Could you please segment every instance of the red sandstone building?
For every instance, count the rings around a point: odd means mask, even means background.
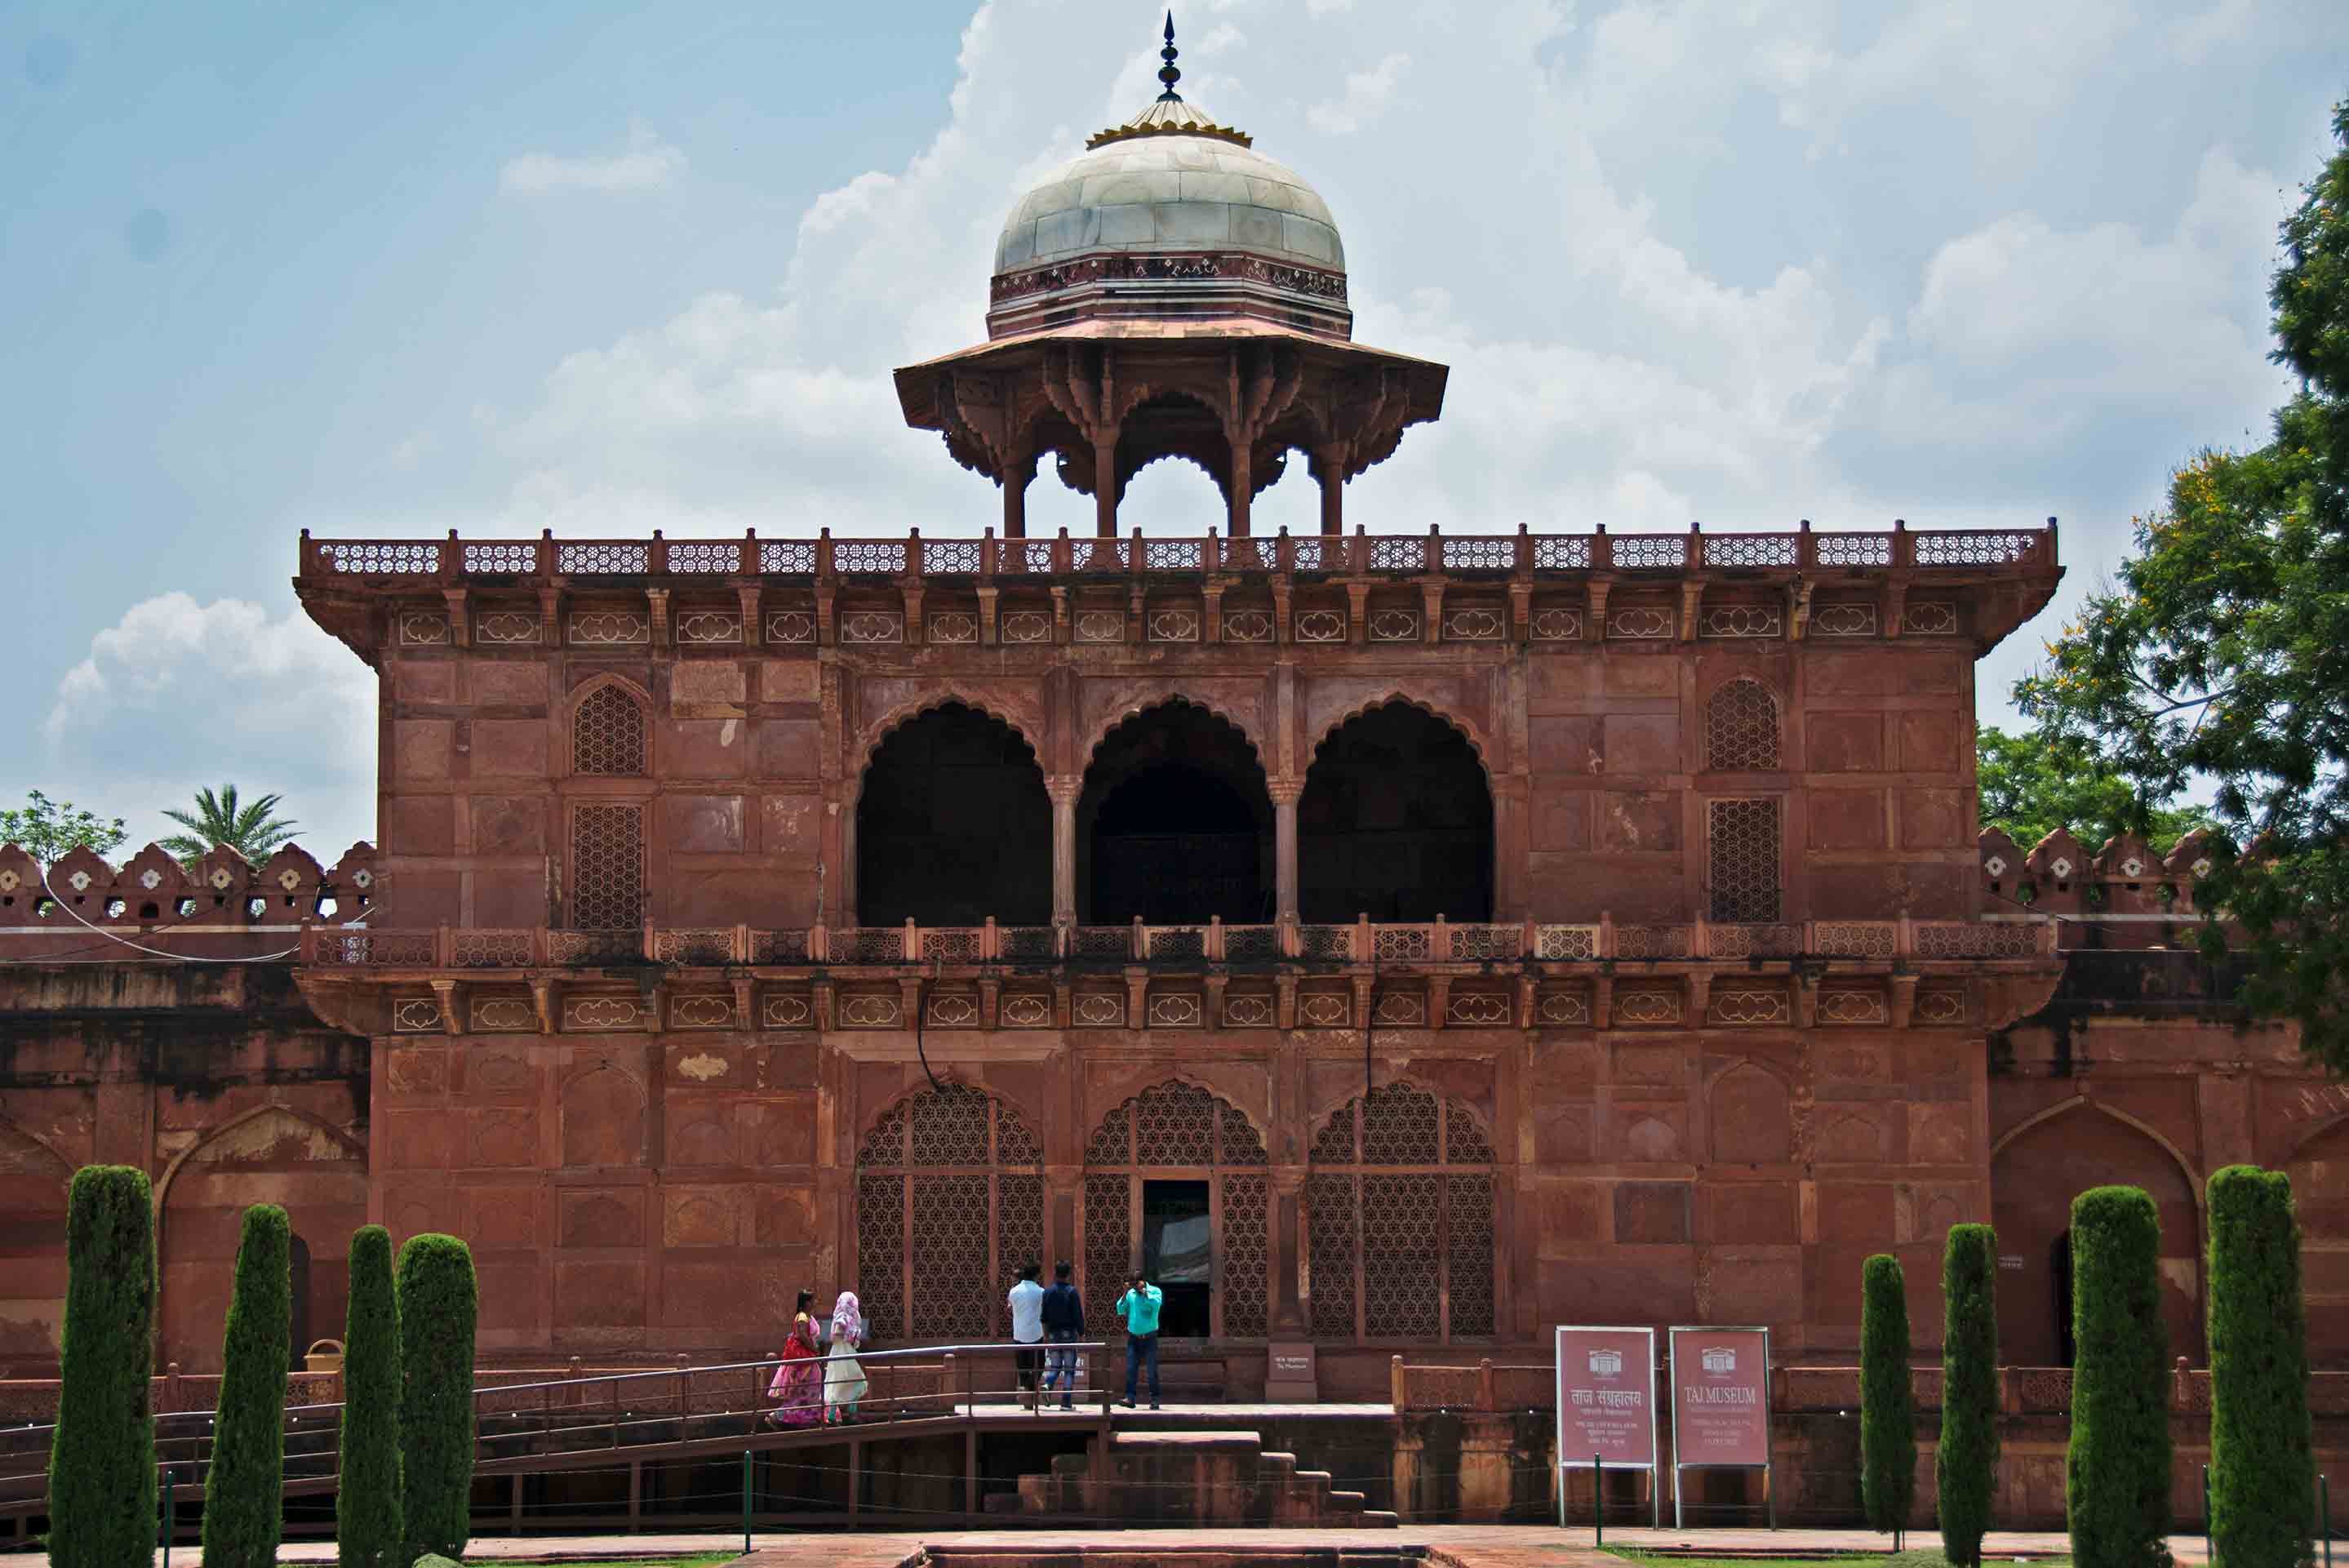
[[[2044,606],[2059,579],[2055,532],[1347,534],[1342,494],[1442,409],[1445,368],[1352,342],[1338,231],[1309,185],[1170,94],[1027,195],[1003,230],[984,344],[896,373],[905,415],[1001,491],[996,526],[947,518],[903,538],[302,541],[295,584],[306,610],[380,675],[379,838],[327,867],[295,849],[269,862],[0,858],[0,1150],[6,1157],[0,1355],[21,1376],[54,1362],[65,1174],[91,1159],[140,1164],[158,1179],[165,1359],[214,1365],[240,1207],[269,1199],[294,1213],[308,1334],[339,1333],[345,1239],[361,1222],[464,1236],[481,1265],[484,1358],[519,1364],[771,1351],[796,1289],[856,1287],[882,1340],[918,1345],[1002,1334],[1003,1289],[1024,1259],[1075,1261],[1097,1324],[1129,1267],[1167,1267],[1173,1380],[1250,1394],[1276,1339],[1312,1342],[1324,1398],[1387,1388],[1390,1356],[1540,1361],[1556,1323],[1768,1323],[1782,1362],[1849,1365],[1864,1256],[1890,1250],[1907,1263],[1920,1354],[1940,1339],[1939,1254],[1951,1222],[1997,1222],[2005,1359],[2062,1366],[2060,1237],[2070,1196],[2095,1182],[2140,1182],[2161,1199],[2174,1347],[2200,1361],[2202,1181],[2228,1162],[2289,1166],[2300,1181],[2319,1354],[2344,1348],[2343,1100],[2278,1033],[2235,1027],[2186,942],[2198,849],[1977,837],[1974,662]],[[1215,525],[1179,538],[1119,533],[1118,493],[1159,457],[1195,462],[1221,493]],[[1093,536],[1028,537],[1022,497],[1045,461],[1098,507]],[[1249,503],[1296,458],[1321,490],[1322,533],[1256,535]]]

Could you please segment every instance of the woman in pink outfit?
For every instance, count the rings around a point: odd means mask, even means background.
[[[781,1354],[781,1361],[769,1389],[769,1397],[780,1402],[769,1418],[777,1427],[792,1428],[818,1424],[824,1414],[818,1329],[809,1312],[814,1299],[812,1291],[798,1292],[793,1323]]]

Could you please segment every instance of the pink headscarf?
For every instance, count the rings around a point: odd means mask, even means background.
[[[838,1293],[831,1322],[831,1339],[836,1343],[843,1341],[860,1345],[864,1338],[864,1329],[858,1300],[853,1291],[843,1290]]]

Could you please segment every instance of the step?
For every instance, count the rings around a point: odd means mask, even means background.
[[[1399,1514],[1393,1511],[1364,1510],[1358,1521],[1360,1526],[1365,1528],[1399,1529]]]
[[[1364,1511],[1367,1495],[1360,1491],[1332,1490],[1327,1495],[1327,1504],[1330,1512],[1338,1514],[1359,1514]]]
[[[1258,1432],[1240,1430],[1169,1430],[1117,1431],[1112,1438],[1112,1453],[1127,1453],[1150,1450],[1174,1450],[1204,1451],[1260,1449],[1262,1441]]]

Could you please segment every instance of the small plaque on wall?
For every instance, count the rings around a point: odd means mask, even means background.
[[[1273,1403],[1318,1403],[1318,1383],[1313,1345],[1309,1343],[1275,1343],[1269,1346],[1266,1399]]]

